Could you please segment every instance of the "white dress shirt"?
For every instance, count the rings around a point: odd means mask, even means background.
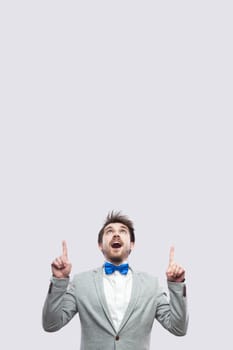
[[[119,271],[115,271],[115,272],[109,275],[105,274],[105,270],[103,274],[103,278],[104,290],[106,299],[110,314],[114,324],[116,330],[118,330],[122,321],[130,300],[132,287],[132,273],[129,268],[127,275],[122,275]]]

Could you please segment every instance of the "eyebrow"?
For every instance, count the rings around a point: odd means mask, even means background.
[[[107,231],[109,229],[113,229],[113,226],[110,225],[110,226],[105,227],[104,231]],[[120,227],[121,228],[127,229],[128,231],[128,227],[122,224]]]

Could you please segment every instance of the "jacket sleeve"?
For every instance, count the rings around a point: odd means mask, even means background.
[[[186,285],[183,283],[168,282],[169,298],[167,296],[165,292],[160,291],[157,296],[156,311],[155,317],[162,325],[162,326],[173,334],[179,336],[183,336],[187,333],[188,321],[187,301],[186,292]]]
[[[42,324],[45,331],[50,332],[54,332],[58,330],[67,324],[73,317],[78,311],[77,303],[75,295],[75,283],[69,283],[69,278],[59,279],[52,277],[47,296],[44,305],[42,315]]]

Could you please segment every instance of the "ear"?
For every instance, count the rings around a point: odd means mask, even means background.
[[[103,252],[103,247],[102,243],[99,243],[98,245],[99,249]]]
[[[130,242],[130,250],[132,251],[135,245],[135,243],[134,242]]]

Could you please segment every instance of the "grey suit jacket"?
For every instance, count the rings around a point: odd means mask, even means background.
[[[103,284],[103,272],[102,268],[98,268],[91,271],[85,272],[74,276],[73,282],[69,284],[69,279],[60,279],[52,278],[48,294],[43,309],[43,327],[45,331],[52,332],[57,331],[69,322],[77,312],[79,314],[81,325],[81,350],[148,350],[150,345],[150,334],[154,319],[157,319],[162,325],[165,328],[175,335],[181,336],[185,335],[187,330],[188,320],[186,301],[186,288],[184,283],[176,283],[168,282],[168,287],[170,296],[169,300],[165,293],[159,286],[158,279],[147,274],[133,271],[133,282],[131,299],[119,329],[118,331],[115,330],[107,305],[104,293]]]

